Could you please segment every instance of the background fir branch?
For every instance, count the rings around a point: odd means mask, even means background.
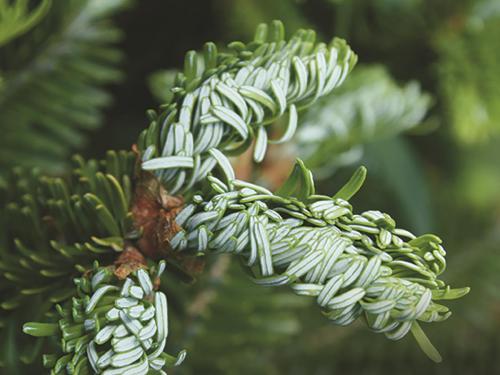
[[[51,172],[61,171],[69,154],[82,146],[88,132],[102,124],[101,111],[112,99],[102,87],[121,78],[117,66],[122,56],[116,45],[122,34],[110,21],[110,17],[127,4],[125,0],[105,1],[90,0],[80,1],[71,0],[54,2],[49,13],[25,35],[1,47],[0,71],[3,77],[3,88],[0,92],[0,128],[3,134],[0,147],[0,172],[13,165],[38,166]],[[20,7],[26,2],[21,0],[14,2]]]
[[[96,258],[109,265],[123,249],[126,241],[135,237],[130,208],[132,197],[135,156],[131,153],[109,151],[106,160],[100,161],[93,160],[85,161],[80,157],[75,157],[73,175],[67,178],[49,177],[36,170],[16,168],[0,192],[0,222],[3,229],[0,235],[0,291],[2,295],[0,319],[3,325],[3,347],[8,349],[1,352],[4,356],[1,361],[8,371],[20,371],[21,362],[29,364],[33,362],[42,348],[42,342],[37,343],[19,332],[23,321],[42,319],[53,310],[54,303],[61,303],[74,296],[75,290],[71,283],[73,278],[90,268]]]
[[[15,169],[7,187],[2,193],[2,225],[6,229],[2,236],[2,261],[0,268],[5,279],[2,285],[2,308],[11,310],[30,302],[34,295],[40,295],[54,303],[64,300],[67,294],[64,284],[96,259],[123,250],[125,239],[129,238],[134,230],[132,223],[131,203],[133,191],[134,155],[126,152],[109,152],[106,160],[100,162],[93,160],[86,162],[78,156],[74,160],[74,176],[68,179],[40,175],[36,170]]]
[[[394,216],[398,217],[401,223],[416,233],[424,233],[432,230],[436,225],[433,212],[431,187],[427,181],[428,177],[421,161],[418,157],[412,144],[407,137],[397,135],[397,137],[375,141],[366,145],[361,163],[370,170],[370,177],[363,191],[376,191],[380,197],[386,197],[385,202],[380,205],[380,209],[391,210]],[[363,203],[363,207],[367,206],[372,199],[371,197],[366,197]],[[327,179],[322,183],[326,184],[332,180]]]
[[[497,63],[500,58],[500,54],[497,48],[491,48],[496,42],[496,37],[500,32],[500,12],[486,2],[478,2],[468,15],[462,15],[463,19],[459,19],[460,13],[451,19],[448,27],[444,27],[436,39],[436,49],[440,57],[440,63],[437,67],[440,84],[440,92],[452,130],[459,142],[468,145],[482,143],[492,137],[498,137],[500,130],[499,124],[500,120],[500,70]]]
[[[392,137],[419,125],[423,120],[429,108],[431,100],[429,95],[420,91],[419,83],[411,82],[400,88],[382,67],[358,67],[347,82],[335,93],[325,98],[311,111],[304,117],[301,127],[297,134],[296,149],[295,153],[305,160],[310,168],[323,175],[334,172],[336,167],[356,163],[362,156],[362,144]]]
[[[248,277],[232,258],[229,271],[217,284],[217,297],[207,308],[189,333],[189,340],[185,347],[190,354],[190,360],[183,365],[179,372],[183,374],[196,374],[203,372],[213,374],[237,371],[246,374],[261,372],[267,374],[273,374],[273,352],[275,348],[287,346],[293,340],[299,339],[302,325],[300,313],[311,306],[308,301],[292,294],[285,290],[264,289],[249,282]],[[226,352],[225,356],[219,356],[220,352]],[[241,319],[237,317],[246,317]]]
[[[200,372],[215,374],[236,371],[247,373],[258,370],[265,371],[273,368],[272,352],[277,345],[287,345],[292,337],[298,337],[301,324],[299,312],[310,307],[308,301],[290,294],[287,290],[264,289],[250,282],[247,274],[243,272],[236,259],[223,255],[215,257],[206,257],[206,272],[200,276],[195,284],[189,285],[178,284],[178,279],[167,273],[162,281],[169,299],[171,325],[173,329],[171,342],[176,344],[175,348],[186,348],[188,355],[187,360],[174,372],[181,374],[196,374]],[[221,352],[227,353],[221,356]]]

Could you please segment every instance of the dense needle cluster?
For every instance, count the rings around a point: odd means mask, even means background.
[[[258,28],[254,41],[246,45],[240,42],[229,44],[230,53],[218,54],[214,44],[206,44],[203,59],[198,59],[195,52],[188,52],[184,74],[180,73],[173,91],[176,95],[159,116],[152,114],[153,120],[148,129],[142,133],[138,143],[143,152],[143,169],[156,171],[157,177],[168,186],[169,193],[186,192],[198,182],[203,181],[216,165],[226,169],[231,167],[227,155],[236,155],[246,150],[255,139],[253,157],[256,162],[262,161],[265,155],[268,142],[280,143],[290,141],[297,127],[297,111],[309,106],[341,84],[356,62],[357,57],[343,40],[335,39],[329,44],[315,43],[315,33],[310,30],[300,30],[288,41],[284,41],[284,29],[281,22],[275,21],[269,29],[265,24]],[[279,119],[288,112],[288,120],[283,135],[277,140],[268,140],[269,126]]]
[[[379,211],[369,211],[355,215],[347,200],[360,187],[364,177],[364,169],[360,169],[346,187],[333,197],[314,194],[312,180],[302,199],[275,194],[259,186],[238,180],[226,183],[209,176],[213,192],[207,196],[194,196],[193,202],[177,215],[177,223],[184,228],[172,240],[172,246],[179,251],[191,249],[201,252],[221,252],[241,254],[249,266],[255,268],[256,282],[266,286],[290,285],[295,293],[316,298],[317,303],[328,318],[338,325],[348,325],[362,315],[371,329],[395,340],[402,338],[410,329],[418,330],[417,321],[434,322],[445,320],[451,313],[448,308],[435,302],[436,300],[458,298],[467,293],[467,288],[453,290],[437,277],[445,270],[445,252],[438,237],[429,234],[418,237],[403,229],[397,228],[394,220],[388,215]],[[292,175],[291,183],[301,180],[306,183],[311,173],[299,163],[298,174]],[[434,349],[420,341],[426,351],[437,360],[439,355],[431,353]]]
[[[0,188],[0,201],[3,207],[0,220],[7,234],[3,237],[4,243],[0,248],[0,271],[5,279],[0,286],[2,294],[2,308],[9,310],[20,308],[35,299],[41,314],[45,313],[41,305],[48,309],[45,302],[60,303],[74,294],[71,279],[92,266],[93,261],[110,262],[123,249],[125,239],[134,237],[132,217],[130,210],[133,192],[134,156],[131,152],[119,152],[109,151],[105,160],[85,160],[80,157],[73,157],[73,175],[68,178],[46,176],[36,169],[32,170],[17,168],[10,175],[5,189]]]
[[[29,323],[25,324],[24,331],[35,336],[48,336],[57,335],[61,336],[62,355],[44,355],[44,366],[51,368],[53,374],[94,374],[112,375],[158,373],[162,375],[164,366],[176,366],[184,360],[185,352],[181,351],[176,358],[164,353],[168,330],[167,300],[165,294],[157,289],[155,285],[165,268],[165,263],[161,262],[156,270],[149,273],[141,268],[135,271],[124,280],[117,278],[112,267],[96,267],[91,274],[75,280],[77,295],[64,306],[58,305],[57,310],[61,318],[57,324]]]

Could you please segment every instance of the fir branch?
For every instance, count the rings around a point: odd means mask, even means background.
[[[183,250],[199,253],[215,252],[241,254],[254,273],[258,283],[265,285],[290,285],[296,294],[314,297],[328,318],[340,325],[347,325],[363,314],[370,328],[398,340],[411,329],[424,350],[437,361],[438,357],[419,329],[417,321],[439,322],[449,317],[449,309],[434,301],[462,297],[469,289],[451,289],[438,277],[445,268],[444,250],[440,239],[432,235],[417,236],[398,228],[391,217],[375,210],[355,215],[347,201],[359,188],[365,173],[363,169],[333,198],[316,194],[312,173],[299,161],[287,183],[274,193],[257,185],[237,180],[227,156],[243,152],[255,139],[254,160],[258,162],[264,157],[268,141],[267,126],[288,112],[288,126],[279,142],[289,141],[297,126],[297,110],[308,106],[340,84],[355,63],[356,57],[344,42],[337,39],[328,45],[314,43],[314,32],[300,31],[286,43],[282,24],[276,21],[270,29],[260,25],[253,43],[231,43],[229,53],[218,54],[213,44],[207,43],[202,65],[194,52],[187,53],[184,72],[177,77],[173,97],[160,115],[150,112],[151,124],[140,136],[138,143],[143,169],[156,171],[157,181],[147,173],[135,174],[132,153],[110,154],[104,163],[80,162],[74,183],[65,185],[61,180],[25,175],[9,185],[7,205],[11,211],[13,234],[2,251],[4,287],[20,296],[25,289],[52,302],[67,302],[59,310],[63,314],[62,324],[49,326],[27,325],[26,330],[45,336],[60,332],[63,338],[62,349],[66,354],[56,361],[54,357],[46,359],[61,372],[72,372],[75,366],[91,368],[106,356],[105,350],[93,350],[101,323],[109,336],[112,317],[91,316],[94,302],[101,303],[98,314],[124,307],[118,292],[124,286],[112,276],[102,290],[85,286],[86,272],[96,258],[108,265],[131,239],[147,257],[183,256]],[[111,354],[120,370],[104,368],[111,373],[124,370],[123,366],[143,366],[133,369],[142,374],[159,365],[155,358],[162,350],[167,335],[156,321],[158,347],[137,338],[138,330],[131,332],[141,346],[129,347],[136,355]],[[134,210],[151,188],[155,190],[152,198],[160,212],[151,212],[158,225],[150,225],[132,212],[148,213],[149,206]],[[75,289],[62,287],[61,281],[75,276],[73,270],[84,274],[78,285],[78,298],[68,301]],[[134,265],[124,273],[131,281],[136,277],[141,285],[141,270]],[[181,210],[182,199],[176,199],[172,208],[169,196],[182,191],[186,206]],[[211,175],[217,164],[225,182]],[[100,283],[101,269],[94,269],[95,285]],[[146,307],[141,295],[132,302]],[[167,313],[162,307],[159,318],[164,319]],[[109,300],[98,296],[110,291]],[[176,249],[175,253],[163,252],[168,247]],[[74,319],[67,327],[65,319]],[[151,359],[150,348],[157,353]],[[194,194],[195,185],[202,193]],[[150,252],[151,243],[158,247]],[[58,298],[54,291],[65,294]]]
[[[20,320],[42,319],[53,310],[55,303],[63,303],[74,295],[72,280],[92,268],[93,261],[98,260],[105,264],[111,264],[123,251],[127,242],[139,236],[133,224],[131,209],[134,187],[135,155],[129,152],[115,152],[109,151],[105,160],[99,161],[93,160],[85,161],[80,157],[75,157],[73,175],[62,178],[43,175],[40,171],[15,168],[8,177],[5,185],[0,186],[0,224],[3,229],[0,233],[0,290],[2,294],[0,320],[2,326],[16,328],[9,331],[2,329],[4,344],[12,350],[2,352],[1,363],[6,366],[6,371],[21,371],[17,366],[21,363],[30,364],[37,359],[42,348],[42,342],[35,342],[21,333]]]
[[[183,372],[192,374],[205,373],[211,374],[232,372],[245,374],[256,373],[276,373],[277,359],[277,352],[282,353],[296,346],[289,343],[302,340],[310,333],[305,327],[303,316],[310,311],[310,301],[295,295],[285,288],[262,288],[248,281],[248,276],[244,273],[235,258],[230,257],[231,263],[226,275],[214,285],[216,298],[210,305],[206,306],[202,316],[187,326],[186,334],[180,342],[188,349],[189,361],[183,365]],[[221,254],[216,258],[216,262],[222,257],[226,257],[230,254]],[[244,319],[229,319],[238,316],[244,317]]]
[[[110,96],[102,89],[103,85],[115,82],[121,77],[116,67],[122,56],[116,45],[121,36],[120,31],[109,22],[109,16],[123,7],[127,0],[112,1],[105,4],[98,0],[54,2],[49,13],[29,33],[2,47],[2,60],[0,67],[3,78],[3,88],[0,93],[0,127],[3,135],[0,141],[0,173],[12,166],[38,166],[52,172],[59,172],[67,165],[65,161],[69,155],[82,145],[86,138],[86,133],[100,125],[102,107],[110,103]]]
[[[99,267],[97,263],[91,273],[75,280],[77,290],[76,297],[64,305],[58,305],[57,310],[60,317],[58,323],[26,323],[23,328],[24,332],[35,337],[44,337],[59,336],[63,353],[44,356],[44,366],[52,369],[51,374],[80,374],[101,373],[105,375],[118,375],[131,373],[146,374],[150,371],[162,373],[162,368],[176,366],[184,360],[186,353],[182,350],[175,358],[163,352],[169,331],[168,326],[167,298],[163,292],[157,290],[160,277],[165,268],[165,262],[160,262],[158,266],[150,269],[149,273],[142,268],[135,271],[124,280],[116,278],[113,267]]]
[[[94,160],[86,161],[79,157],[74,158],[74,175],[68,179],[44,176],[36,170],[15,169],[4,191],[0,195],[3,205],[0,217],[4,231],[0,248],[1,260],[0,264],[2,299],[1,308],[8,310],[12,310],[31,302],[34,297],[40,295],[53,304],[66,300],[73,292],[73,288],[68,286],[68,281],[90,267],[94,259],[112,261],[117,253],[123,250],[125,241],[135,235],[130,209],[133,188],[132,184],[135,157],[132,153],[122,152],[108,152],[107,159],[100,162]]]
[[[238,154],[246,150],[255,138],[254,161],[259,162],[263,159],[268,142],[287,142],[293,135],[297,125],[297,110],[307,107],[342,83],[356,61],[356,56],[343,40],[335,39],[329,44],[315,43],[314,31],[299,30],[287,43],[284,39],[283,25],[276,20],[268,30],[267,25],[259,25],[254,41],[246,45],[240,42],[231,42],[229,53],[218,54],[213,43],[206,43],[202,63],[193,50],[186,55],[184,72],[178,75],[173,97],[159,116],[151,111],[152,121],[148,129],[141,134],[137,145],[142,152],[143,170],[154,170],[159,179],[168,187],[171,194],[186,192],[205,178],[217,164],[228,173],[232,173],[226,156]],[[268,126],[283,116],[288,111],[288,123],[282,137],[275,141],[268,141]]]
[[[172,238],[171,246],[178,251],[189,249],[199,252],[233,253],[243,255],[249,267],[258,268],[256,282],[268,286],[290,285],[297,294],[314,297],[326,316],[337,324],[346,326],[364,314],[368,326],[376,332],[383,332],[389,339],[398,340],[411,330],[424,351],[434,360],[440,360],[435,350],[423,337],[416,321],[437,322],[445,320],[450,314],[448,308],[434,301],[459,298],[468,292],[468,288],[452,289],[437,277],[445,270],[445,252],[438,237],[429,234],[416,237],[406,230],[398,228],[391,217],[378,211],[369,211],[355,215],[346,200],[356,192],[364,173],[358,174],[334,197],[315,195],[308,170],[299,165],[299,173],[294,173],[280,193],[274,194],[259,186],[236,180],[229,185],[213,177],[209,177],[212,187],[211,194],[204,197],[198,195],[177,217],[177,224],[184,228]]]
[[[337,166],[354,163],[363,155],[363,144],[377,140],[390,137],[413,128],[421,123],[428,110],[432,100],[428,94],[422,93],[417,82],[411,82],[401,87],[397,85],[387,72],[380,67],[370,66],[356,69],[345,84],[337,92],[323,99],[309,112],[304,117],[301,127],[297,133],[295,148],[297,154],[315,171],[319,169],[324,174],[333,172]]]
[[[500,58],[500,53],[497,48],[490,48],[497,43],[497,36],[500,31],[500,14],[493,4],[486,2],[478,2],[469,16],[465,19],[458,29],[451,27],[438,35],[435,42],[435,48],[440,58],[438,68],[440,92],[444,106],[444,113],[458,141],[466,145],[471,145],[481,143],[499,134],[500,130],[498,124],[500,120],[500,87],[498,79],[500,72],[497,62]]]

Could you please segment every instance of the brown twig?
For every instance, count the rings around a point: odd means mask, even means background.
[[[138,269],[146,267],[146,260],[142,253],[136,248],[130,244],[126,244],[124,251],[120,255],[117,259],[114,264],[115,269],[114,272],[115,276],[121,280],[123,280],[129,276],[130,274]]]
[[[184,202],[182,197],[169,195],[166,190],[154,175],[147,173],[143,173],[140,177],[139,181],[135,190],[134,200],[132,206],[132,213],[136,229],[141,231],[141,236],[137,243],[138,247],[143,254],[153,259],[165,258],[170,249],[170,240],[181,228],[176,224],[175,218],[182,209]]]

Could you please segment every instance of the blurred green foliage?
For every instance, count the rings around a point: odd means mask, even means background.
[[[460,142],[473,145],[483,142],[492,136],[498,136],[500,129],[500,83],[498,62],[500,58],[500,51],[496,48],[491,48],[496,44],[500,30],[500,9],[493,7],[494,2],[477,3],[468,14],[458,14],[451,18],[448,25],[439,33],[436,39],[436,47],[440,57],[440,62],[437,66],[437,70],[440,77],[440,89],[448,120],[452,124],[454,133]]]
[[[340,89],[320,102],[302,118],[301,129],[297,132],[296,153],[307,162],[308,166],[325,177],[334,173],[337,167],[344,165],[351,165],[359,160],[363,154],[363,144],[389,138],[399,133],[415,127],[421,124],[430,106],[430,95],[421,92],[418,83],[412,82],[400,88],[383,68],[379,66],[358,66],[349,79]]]
[[[125,6],[126,0],[100,1],[73,1],[57,2],[43,1],[34,10],[29,10],[27,1],[18,0],[13,2],[0,1],[0,75],[2,82],[0,93],[0,125],[3,133],[0,142],[0,174],[13,165],[37,166],[52,172],[61,171],[68,166],[67,158],[85,143],[88,133],[102,124],[102,108],[110,104],[111,96],[102,87],[121,78],[117,66],[123,54],[115,47],[122,34],[110,21],[109,17]]]

